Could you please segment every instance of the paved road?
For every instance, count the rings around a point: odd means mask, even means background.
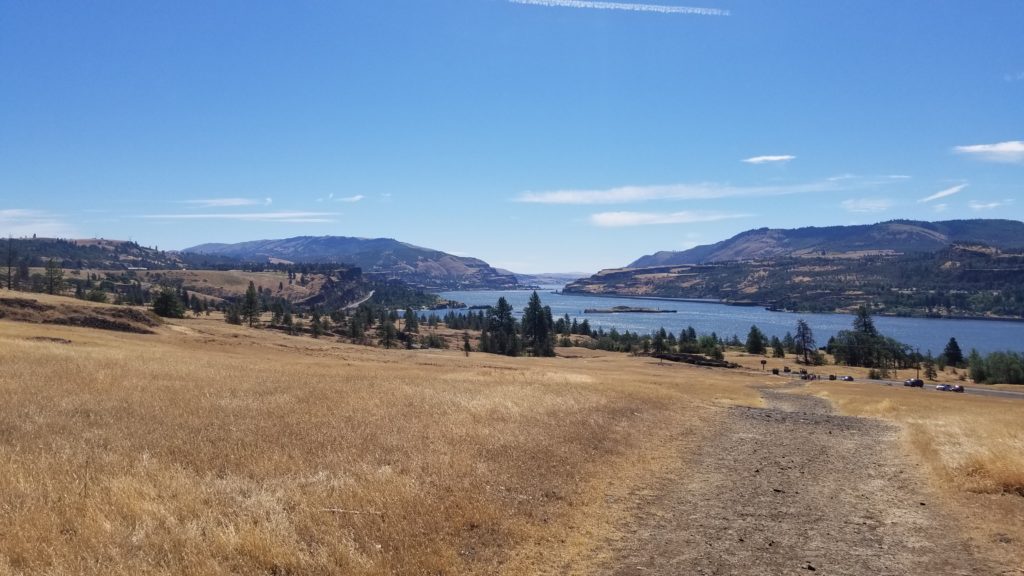
[[[1006,398],[1024,400],[1024,391],[1021,392],[979,387],[975,386],[969,387],[965,387],[965,393],[970,394]],[[885,380],[863,380],[859,381],[889,386],[903,386],[903,381]],[[942,391],[935,390],[935,383],[930,384],[926,383],[923,390],[925,392],[938,393]],[[954,394],[956,393],[943,392],[941,393]]]

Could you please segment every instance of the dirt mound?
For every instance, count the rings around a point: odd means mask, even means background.
[[[50,324],[74,326],[143,334],[153,334],[152,328],[161,323],[149,313],[133,308],[92,306],[78,303],[58,304],[48,304],[26,298],[0,298],[0,318],[16,321],[43,324]]]

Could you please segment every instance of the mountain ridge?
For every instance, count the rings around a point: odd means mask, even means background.
[[[833,255],[857,253],[887,253],[934,252],[955,244],[978,244],[1003,249],[1024,249],[1024,222],[1001,219],[961,219],[935,222],[908,220],[894,220],[866,225],[811,227],[788,229],[775,229],[764,227],[745,231],[713,244],[699,246],[683,251],[661,251],[641,257],[624,268],[644,268],[668,265],[702,264],[730,261],[751,261],[785,257],[796,257],[812,255]]]
[[[423,247],[389,238],[362,238],[342,236],[298,236],[289,238],[256,240],[232,244],[224,243],[209,243],[185,248],[182,252],[187,253],[230,257],[250,261],[266,261],[281,260],[297,263],[345,263],[361,267],[367,274],[402,280],[412,285],[434,290],[459,289],[502,289],[518,287],[519,283],[515,275],[498,270],[481,259],[454,255],[438,250]]]

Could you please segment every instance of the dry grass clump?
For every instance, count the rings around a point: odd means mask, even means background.
[[[515,359],[434,351],[385,351],[235,327],[208,320],[180,321],[150,336],[0,322],[0,574],[446,574],[544,571],[544,565],[579,566],[615,515],[605,502],[606,488],[641,482],[673,435],[700,425],[696,418],[712,401],[744,401],[757,396],[731,375],[699,379],[711,371],[683,371],[616,354],[583,359]]]

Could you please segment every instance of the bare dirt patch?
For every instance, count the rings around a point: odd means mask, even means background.
[[[635,494],[634,517],[622,530],[623,536],[612,544],[613,557],[602,573],[618,575],[703,574],[782,574],[811,573],[861,575],[892,574],[975,574],[996,572],[977,557],[923,483],[920,471],[899,451],[898,428],[882,421],[833,414],[827,400],[764,390],[765,408],[731,407],[719,411],[700,448],[679,477],[665,478],[648,491]]]

